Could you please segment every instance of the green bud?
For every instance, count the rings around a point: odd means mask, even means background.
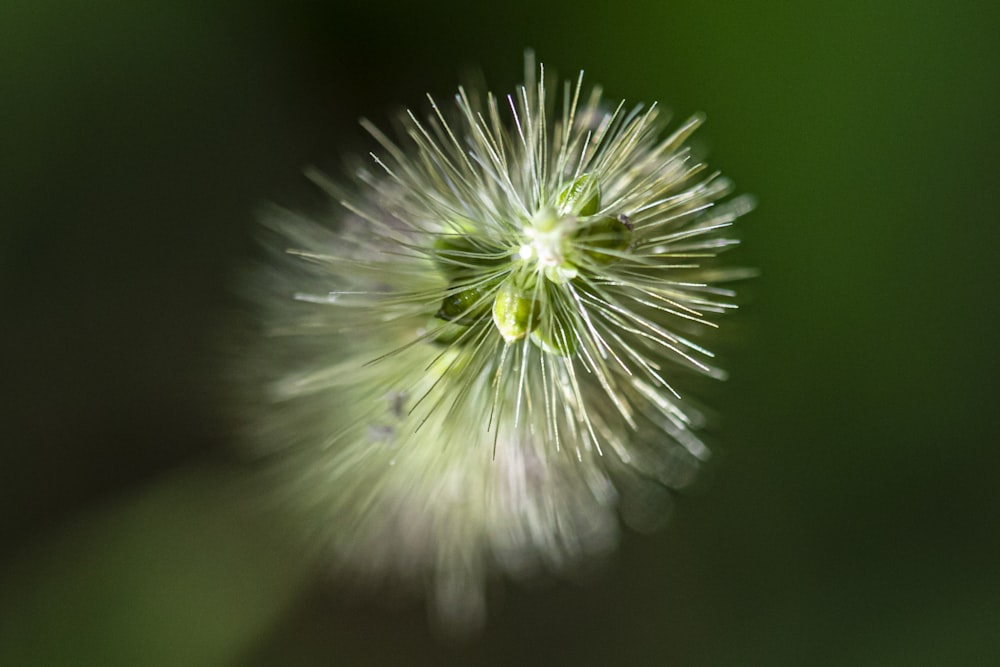
[[[441,307],[435,316],[441,319],[465,326],[470,326],[486,316],[489,308],[489,300],[488,296],[490,289],[486,286],[455,289],[451,288],[442,301]]]
[[[564,188],[557,197],[557,206],[560,213],[564,215],[570,214],[582,217],[594,215],[600,208],[600,193],[597,178],[590,174],[583,174]]]
[[[563,263],[557,266],[551,266],[545,267],[544,272],[545,277],[550,281],[557,284],[564,284],[576,278],[579,272],[577,267],[568,261],[564,261]]]
[[[444,233],[436,237],[432,244],[433,256],[438,267],[448,278],[455,278],[469,275],[469,272],[479,268],[494,268],[506,260],[501,250],[488,248],[481,242],[477,243],[469,236],[456,231],[455,233]],[[456,229],[474,229],[467,223],[456,226]]]
[[[493,304],[493,319],[496,327],[508,344],[523,338],[537,327],[542,317],[542,293],[526,280],[521,280],[511,275],[500,287]]]
[[[562,312],[554,310],[552,316],[545,319],[531,335],[531,341],[547,353],[568,357],[573,356],[579,347],[579,339],[576,327],[570,317]]]
[[[620,259],[614,253],[622,253],[628,251],[632,244],[634,227],[626,215],[620,215],[616,218],[608,216],[600,218],[578,230],[575,236],[575,242],[583,247],[583,252],[596,262],[603,264],[609,264]]]

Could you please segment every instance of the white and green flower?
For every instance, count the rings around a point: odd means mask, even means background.
[[[572,571],[616,544],[620,510],[642,527],[653,527],[666,513],[670,490],[688,485],[709,452],[694,432],[701,419],[674,383],[691,373],[723,377],[697,338],[731,305],[732,292],[719,284],[742,274],[719,265],[718,254],[736,243],[724,230],[753,206],[747,197],[724,200],[731,183],[692,158],[685,141],[703,120],[695,116],[667,136],[659,109],[605,104],[599,88],[584,94],[582,77],[553,96],[542,69],[529,64],[526,84],[502,99],[461,88],[447,108],[430,99],[430,115],[405,114],[398,140],[364,124],[381,145],[372,169],[360,169],[352,183],[338,185],[315,173],[311,176],[340,204],[340,211],[318,221],[278,210],[266,221],[288,253],[261,280],[265,334],[254,354],[267,370],[268,399],[251,417],[256,445],[280,460],[285,498],[302,512],[335,567],[357,578],[426,588],[437,618],[449,628],[472,624],[483,617],[483,585],[491,575]]]

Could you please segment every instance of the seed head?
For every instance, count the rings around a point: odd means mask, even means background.
[[[744,197],[723,202],[731,183],[692,158],[685,141],[703,120],[695,116],[668,135],[658,108],[606,104],[598,87],[585,92],[581,77],[553,97],[543,72],[528,60],[525,84],[504,98],[459,88],[452,106],[431,99],[427,118],[406,111],[397,140],[363,122],[382,148],[345,186],[311,173],[341,209],[320,221],[277,210],[265,221],[288,251],[261,280],[265,335],[254,355],[266,366],[267,400],[251,416],[256,444],[281,460],[285,498],[299,508],[336,567],[357,578],[427,589],[436,619],[450,630],[475,624],[484,616],[483,584],[492,574],[569,573],[612,548],[617,538],[619,510],[642,529],[661,523],[672,490],[687,485],[709,452],[694,433],[702,418],[673,384],[691,373],[723,377],[696,338],[730,307],[733,293],[718,284],[741,274],[719,266],[716,255],[736,243],[722,232],[753,205]]]

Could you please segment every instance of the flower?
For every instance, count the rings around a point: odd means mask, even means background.
[[[345,186],[310,172],[339,208],[319,221],[277,209],[264,221],[286,251],[259,280],[263,335],[253,355],[265,371],[266,400],[249,415],[255,444],[280,462],[284,498],[298,509],[335,568],[358,580],[426,589],[434,617],[446,629],[475,627],[484,617],[484,582],[498,575],[519,577],[536,572],[570,573],[615,547],[621,512],[641,528],[655,527],[666,514],[670,490],[688,485],[709,451],[694,433],[702,417],[673,384],[687,375],[724,376],[696,338],[730,307],[733,292],[718,285],[741,274],[718,265],[717,254],[737,243],[722,232],[753,205],[746,196],[722,202],[732,184],[693,159],[686,140],[703,121],[697,115],[666,136],[659,109],[606,104],[598,87],[585,94],[582,77],[563,86],[558,108],[543,71],[528,60],[525,84],[506,99],[459,88],[452,109],[430,99],[431,114],[404,113],[398,142],[364,121],[382,149]]]

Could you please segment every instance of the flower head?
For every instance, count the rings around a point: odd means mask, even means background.
[[[701,417],[673,384],[688,373],[723,376],[696,337],[729,307],[732,292],[718,285],[738,273],[718,266],[716,255],[736,243],[721,231],[752,206],[746,197],[723,202],[731,183],[693,159],[685,140],[703,121],[695,116],[665,137],[659,109],[606,104],[599,88],[585,93],[581,77],[553,96],[543,70],[529,63],[525,85],[504,99],[459,88],[452,107],[431,100],[427,118],[406,112],[397,141],[364,123],[382,147],[347,186],[311,175],[341,206],[340,213],[315,221],[279,210],[266,221],[288,251],[264,282],[266,338],[257,354],[268,363],[268,402],[254,414],[255,439],[266,450],[281,452],[288,496],[313,521],[335,566],[360,578],[426,587],[437,617],[451,628],[482,618],[484,580],[497,573],[565,572],[614,546],[620,510],[645,526],[658,523],[671,489],[687,485],[709,452],[694,433]]]

